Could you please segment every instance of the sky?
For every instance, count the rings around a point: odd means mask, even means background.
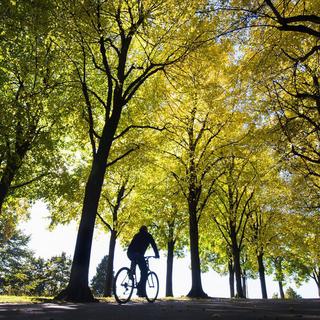
[[[29,246],[34,252],[36,256],[40,256],[44,258],[49,258],[55,255],[60,255],[63,251],[72,258],[74,251],[77,233],[77,227],[76,223],[70,223],[69,225],[56,227],[53,231],[48,231],[49,221],[49,212],[43,202],[37,202],[31,210],[31,217],[29,221],[20,224],[20,229],[26,234],[31,235]],[[189,257],[182,259],[175,259],[173,273],[173,292],[175,296],[182,296],[187,294],[191,287],[191,275]],[[204,291],[211,297],[229,297],[229,290],[228,277],[222,277],[213,271],[202,274],[202,283]],[[104,255],[108,254],[108,241],[109,235],[100,231],[95,231],[92,247],[89,274],[89,280],[95,275],[97,265],[99,264]],[[160,297],[165,295],[165,283],[166,261],[165,253],[160,251],[160,259],[153,259],[150,263],[150,268],[158,274],[160,283]],[[317,298],[317,287],[313,280],[298,288],[291,282],[286,288],[290,286],[300,295],[304,298]],[[126,254],[120,246],[117,246],[115,256],[115,273],[120,267],[129,265],[129,261]],[[252,280],[248,279],[248,298],[261,298],[261,293],[259,280]],[[267,276],[267,285],[268,297],[272,297],[273,293],[278,293],[278,284]],[[149,254],[153,254],[152,249]]]

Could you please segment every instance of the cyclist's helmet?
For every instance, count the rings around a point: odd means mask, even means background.
[[[148,230],[147,226],[144,225],[140,227],[140,232],[148,232]]]

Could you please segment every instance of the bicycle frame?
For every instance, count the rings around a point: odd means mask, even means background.
[[[137,278],[136,274],[136,270],[137,262],[135,261],[131,261],[130,270],[132,276],[134,276],[134,288],[137,288],[136,278]],[[150,258],[154,258],[154,256],[145,256],[144,258],[146,263],[147,271],[148,272],[150,272],[151,271],[149,267],[149,260]]]
[[[114,294],[116,299],[118,303],[125,303],[130,301],[133,290],[137,288],[138,281],[137,280],[136,267],[137,263],[133,260],[129,268],[125,267],[120,268],[115,277],[114,284]],[[146,294],[146,298],[149,302],[153,302],[156,300],[159,290],[159,281],[157,276],[155,272],[151,271],[149,267],[149,259],[155,257],[151,256],[147,256],[143,258],[145,258],[147,270]],[[117,281],[120,276],[121,281],[119,282]],[[117,292],[117,288],[121,290]]]

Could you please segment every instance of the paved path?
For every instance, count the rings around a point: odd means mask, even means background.
[[[205,299],[207,300],[163,301],[158,301],[152,304],[142,301],[131,302],[125,305],[119,305],[115,303],[102,302],[98,303],[82,304],[63,303],[63,304],[46,303],[32,304],[0,304],[0,320],[77,320],[131,320],[140,319],[163,320],[173,319],[176,320],[205,320],[209,319],[244,320],[249,320],[253,319],[262,320],[272,319],[277,320],[306,319],[311,320],[320,319],[320,299],[308,299],[292,301],[286,300],[241,300],[219,299]]]

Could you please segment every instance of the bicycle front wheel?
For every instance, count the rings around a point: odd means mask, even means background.
[[[117,302],[121,304],[125,303],[129,301],[131,297],[133,292],[134,286],[133,276],[131,275],[130,274],[130,269],[126,267],[122,267],[117,273],[114,279],[113,289],[115,298]]]
[[[148,275],[146,285],[146,299],[150,302],[154,302],[156,299],[158,295],[159,289],[159,282],[157,274],[154,272],[152,271],[148,273]]]

